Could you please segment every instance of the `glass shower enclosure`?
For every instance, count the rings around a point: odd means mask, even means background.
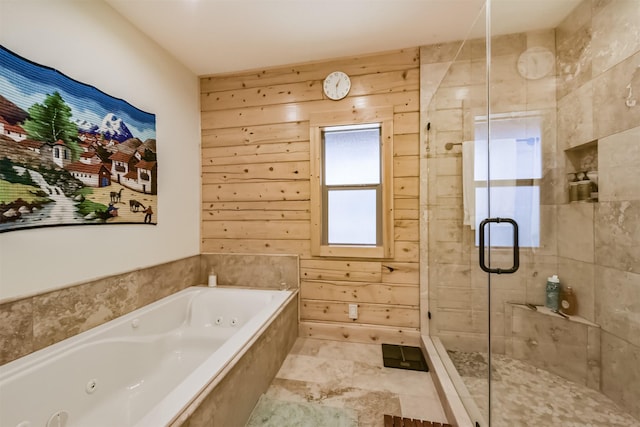
[[[519,1],[487,0],[466,40],[421,48],[421,198],[422,222],[421,250],[427,301],[423,305],[423,330],[428,330],[442,356],[471,420],[479,426],[564,425],[640,426],[640,205],[640,104],[636,105],[635,93],[640,94],[640,5],[636,0],[539,2],[528,17],[519,11]],[[545,26],[533,22],[538,14],[544,17]]]

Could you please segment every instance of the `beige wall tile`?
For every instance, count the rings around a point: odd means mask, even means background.
[[[35,349],[40,349],[109,321],[135,309],[137,298],[137,286],[134,273],[128,274],[100,280],[87,285],[76,286],[33,297],[34,322],[33,326],[34,344]]]
[[[451,42],[447,43],[426,46],[420,47],[420,58],[421,64],[426,64],[439,63],[453,61],[456,57],[460,49],[462,42]]]
[[[492,92],[490,96],[492,113],[508,113],[516,111],[523,111],[527,109],[527,87],[520,80],[501,81],[497,82],[492,80],[491,84]]]
[[[445,175],[443,176],[439,176],[435,179],[437,179],[438,185],[435,193],[438,198],[462,198],[462,180],[460,176],[455,176]]]
[[[441,83],[441,87],[461,86],[465,86],[471,84],[472,80],[472,68],[470,60],[462,60],[453,62],[449,68],[446,75]]]
[[[640,348],[640,274],[631,273],[597,265],[595,277],[595,321],[606,331]]]
[[[463,101],[468,98],[468,91],[463,86],[462,88],[453,86],[449,87],[441,88],[437,91],[437,95],[433,99],[433,105],[437,110],[452,109],[461,109],[463,105]]]
[[[564,41],[557,43],[557,72],[558,78],[557,99],[561,99],[569,93],[580,87],[592,78],[592,59],[591,36],[591,25],[585,25],[567,37]]]
[[[499,311],[491,311],[491,333],[493,339],[500,339],[505,337],[505,316],[502,309]],[[488,310],[474,310],[472,313],[472,331],[477,333],[486,334],[489,328]],[[493,350],[503,355],[504,351]]]
[[[463,138],[462,130],[458,130],[450,131],[438,131],[436,137],[430,140],[430,145],[436,149],[434,150],[432,149],[430,154],[433,156],[438,155],[449,155],[456,154],[460,153],[460,146],[453,146],[451,150],[446,150],[445,145],[450,142],[461,142]]]
[[[432,211],[432,219],[436,220],[440,220],[444,219],[449,220],[453,220],[461,224],[463,219],[463,210],[462,206],[442,206],[436,205]]]
[[[592,20],[593,28],[592,40],[593,56],[593,74],[597,75],[603,72],[634,54],[640,50],[640,9],[637,0],[617,0],[609,3],[595,13]]]
[[[564,149],[572,148],[591,141],[595,138],[594,133],[593,88],[592,83],[589,82],[569,94],[558,101],[558,115],[557,119],[558,125],[557,133],[558,149]]]
[[[593,95],[594,109],[597,105],[597,111],[594,110],[594,133],[597,138],[601,138],[636,127],[640,125],[640,51],[622,62],[614,66],[604,73],[596,77],[593,81]],[[638,104],[634,107],[628,107],[625,102],[629,92],[629,85]]]
[[[595,327],[587,327],[587,380],[587,386],[595,390],[600,391],[601,389],[601,339],[602,329]]]
[[[637,173],[640,169],[640,126],[635,128],[603,138],[598,143],[598,159],[599,169],[598,173],[599,201],[607,201],[640,200],[640,180]]]
[[[593,263],[583,262],[564,257],[559,257],[558,268],[558,273],[562,286],[571,286],[576,295],[577,305],[577,315],[596,323],[595,315],[594,296],[596,280],[595,279],[595,267]]]
[[[472,352],[487,352],[488,344],[488,338],[486,334],[468,333],[441,332],[438,336],[446,349],[455,351]]]
[[[556,29],[557,44],[564,44],[568,42],[575,33],[585,26],[590,25],[592,16],[592,0],[584,0],[564,19]]]
[[[558,255],[575,260],[593,263],[594,259],[594,204],[586,203],[573,203],[570,204],[558,206],[558,223],[557,227],[558,243]]]
[[[547,205],[555,205],[564,203],[566,198],[566,183],[567,179],[565,169],[561,167],[562,168],[556,168],[545,170],[540,185],[540,203],[542,206]],[[542,228],[541,232],[543,233],[550,227],[548,225]],[[555,226],[553,226],[553,230],[555,230]],[[556,247],[555,243],[552,244]]]
[[[204,279],[200,275],[200,255],[190,257],[135,271],[134,274],[134,279],[138,286],[138,292],[136,308],[145,305],[172,294],[187,287],[205,283]]]
[[[450,66],[450,62],[437,62],[439,63],[423,64],[422,66],[420,82],[421,101],[424,106],[428,106],[428,108],[423,108],[422,111],[427,111],[431,108],[435,108],[434,96],[446,74]]]
[[[453,220],[433,220],[430,229],[431,234],[432,234],[431,238],[436,242],[460,242],[462,235],[462,225],[460,222]]]
[[[621,202],[601,202],[597,204],[595,223],[595,259],[597,264],[635,273],[640,273],[640,226],[640,201],[625,201]]]
[[[617,168],[621,166],[640,166],[640,126],[628,130],[605,137],[599,140],[598,145],[598,164],[600,169],[610,169]]]
[[[527,35],[524,33],[515,33],[513,34],[501,35],[492,37],[492,43],[491,50],[492,56],[517,55],[526,49],[527,43]]]
[[[470,287],[463,287],[461,288],[449,286],[437,286],[436,292],[437,304],[438,308],[443,309],[465,309],[471,306],[472,292]]]
[[[556,93],[556,80],[555,71],[551,71],[547,76],[537,80],[527,80],[526,85],[526,104],[527,110],[554,108],[556,107],[556,101],[555,97]]]
[[[607,332],[602,331],[602,392],[611,398],[629,412],[636,418],[640,419],[640,407],[637,402],[640,402],[640,347],[634,345]]]
[[[435,126],[438,132],[445,131],[459,131],[462,127],[462,110],[458,109],[448,109],[444,110],[436,110],[434,117],[432,120],[432,126]]]
[[[33,313],[32,298],[7,303],[0,305],[0,365],[16,359],[33,351],[34,350],[33,329]]]
[[[430,281],[436,286],[449,286],[460,287],[464,286],[469,288],[471,287],[470,268],[468,264],[435,264],[430,270]]]
[[[556,222],[558,207],[555,205],[540,205],[540,246],[532,249],[537,256],[553,255],[557,255],[557,220]]]
[[[437,169],[438,176],[461,176],[462,170],[462,159],[460,155],[450,155],[446,156],[442,156],[436,159],[432,164],[435,163],[435,166]]]
[[[434,323],[438,331],[459,332],[464,332],[471,331],[472,327],[472,311],[467,309],[463,310],[459,309],[440,309],[432,318],[432,323]]]
[[[527,275],[525,276],[526,280],[526,293],[524,302],[536,305],[544,305],[545,301],[546,284],[547,278],[554,274],[558,274],[558,265],[555,256],[552,262],[546,262],[542,260],[532,263]]]
[[[550,316],[524,308],[514,308],[512,320],[512,342],[513,356],[518,359],[527,361],[534,365],[581,384],[587,384],[587,326],[573,322],[567,321],[559,316]]]
[[[598,197],[600,202],[616,202],[628,200],[640,200],[640,181],[637,176],[639,166],[622,166],[615,168],[601,168],[598,172],[598,181],[603,184],[599,186],[599,192]]]
[[[430,253],[430,262],[437,264],[458,264],[469,263],[469,255],[465,250],[462,243],[456,242],[438,242],[432,239],[430,235],[429,244],[432,249]]]
[[[250,287],[279,288],[283,282],[290,288],[299,288],[298,255],[255,255],[233,254],[201,254],[202,261],[200,271],[202,282],[206,283],[209,271],[212,267],[216,273],[219,285],[228,286],[232,285]]]
[[[546,30],[534,31],[530,31],[525,34],[526,38],[526,48],[534,47],[538,46],[543,47],[548,49],[555,54],[556,48],[556,40],[555,31],[551,29],[544,29]]]

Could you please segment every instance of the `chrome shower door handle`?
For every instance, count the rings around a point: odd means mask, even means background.
[[[479,225],[479,264],[481,269],[487,273],[504,274],[511,274],[516,272],[519,267],[519,254],[518,231],[518,226],[516,221],[510,218],[485,218]],[[513,264],[510,269],[491,268],[485,265],[485,229],[486,225],[491,223],[508,223],[512,225],[514,229],[513,232]]]

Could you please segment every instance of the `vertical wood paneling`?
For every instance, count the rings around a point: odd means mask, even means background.
[[[202,172],[201,252],[296,254],[301,256],[301,334],[357,341],[374,341],[383,335],[388,342],[405,342],[407,334],[418,337],[419,273],[418,204],[419,164],[419,49],[413,48],[372,55],[201,78]],[[393,259],[336,259],[311,256],[310,241],[313,230],[310,206],[311,182],[310,178],[309,115],[366,107],[392,107],[394,132],[393,169],[395,226]],[[326,99],[322,93],[322,79],[334,70],[341,70],[351,75],[352,87],[349,96],[338,102]],[[347,317],[348,304],[359,304],[360,318],[355,322]]]

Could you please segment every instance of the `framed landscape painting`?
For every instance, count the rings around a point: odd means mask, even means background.
[[[0,232],[4,232],[37,227],[92,224],[157,224],[157,183],[158,177],[155,127],[155,115],[141,110],[121,99],[112,97],[94,87],[74,80],[54,69],[31,62],[0,45]]]

